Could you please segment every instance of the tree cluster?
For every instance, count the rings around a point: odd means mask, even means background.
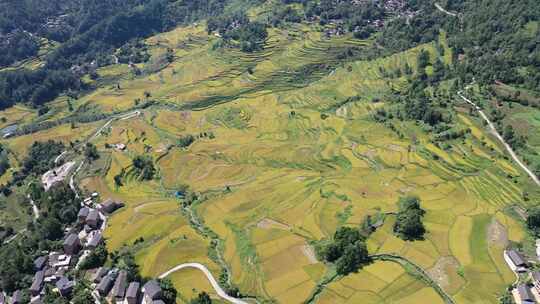
[[[151,158],[152,157],[139,155],[134,158],[132,162],[133,166],[134,169],[137,175],[143,180],[152,180],[156,172],[153,162]]]
[[[527,228],[531,231],[536,235],[540,235],[540,207],[534,207],[528,210],[528,214],[526,222],[527,224]]]
[[[316,247],[317,255],[328,263],[335,263],[337,273],[341,275],[345,275],[356,271],[370,261],[367,249],[365,242],[365,238],[358,229],[349,227],[341,227],[336,231],[332,240],[328,242],[320,244]]]
[[[413,196],[401,197],[398,202],[399,208],[393,230],[396,235],[404,240],[410,241],[423,239],[424,234],[426,231],[422,221],[425,211],[420,206],[420,198]]]
[[[0,110],[18,103],[26,103],[37,107],[54,99],[60,94],[69,90],[78,91],[85,89],[80,80],[83,74],[94,71],[90,68],[92,61],[99,65],[111,64],[113,51],[127,43],[167,30],[178,24],[184,24],[204,18],[221,14],[228,0],[189,0],[179,1],[157,0],[65,1],[32,0],[6,1],[0,4],[0,35],[10,35],[9,41],[18,45],[10,45],[7,57],[2,56],[6,64],[35,55],[36,47],[28,43],[29,34],[14,32],[19,29],[57,41],[61,44],[45,57],[46,65],[35,70],[25,69],[0,71]],[[131,60],[135,62],[145,59],[146,55],[129,47],[119,52],[119,60]],[[19,52],[20,46],[25,46],[24,52]]]
[[[28,155],[24,159],[22,163],[22,168],[20,172],[24,177],[31,174],[40,175],[44,173],[53,167],[55,158],[60,154],[61,154],[64,149],[63,143],[50,140],[45,142],[41,142],[37,141],[33,143],[29,150]]]

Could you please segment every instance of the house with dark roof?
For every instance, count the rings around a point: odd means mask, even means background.
[[[98,227],[99,222],[100,218],[98,210],[92,209],[89,211],[87,218],[86,216],[86,224],[94,229]]]
[[[536,303],[535,299],[529,288],[526,284],[519,284],[515,289],[513,293],[514,296],[514,300],[519,304],[532,304]]]
[[[144,295],[144,303],[151,303],[155,300],[157,300],[161,299],[162,293],[161,287],[160,287],[158,282],[155,280],[150,280],[143,286],[142,291]]]
[[[114,283],[114,277],[110,272],[109,274],[102,278],[100,282],[96,288],[96,290],[100,295],[100,296],[104,297],[108,295]]]
[[[85,222],[90,210],[88,207],[83,207],[79,210],[78,215],[78,220],[80,223],[84,223]]]
[[[23,304],[23,296],[21,290],[17,290],[12,294],[11,304]]]
[[[44,281],[44,271],[40,270],[41,271],[36,272],[34,276],[32,284],[29,290],[30,294],[35,297],[35,296],[39,295],[43,287]]]
[[[122,270],[117,277],[112,290],[111,298],[115,300],[117,302],[119,302],[123,300],[125,296],[127,285],[127,272],[124,270]]]
[[[37,258],[33,261],[35,271],[43,270],[43,269],[47,264],[48,260],[48,256],[41,256]]]
[[[103,239],[101,231],[100,231],[97,230],[93,231],[89,234],[88,241],[86,245],[89,249],[94,249],[101,243]]]
[[[113,213],[115,210],[124,206],[124,204],[120,202],[116,202],[111,199],[108,199],[101,203],[101,210],[109,214]]]
[[[81,246],[80,241],[77,235],[77,234],[72,233],[65,239],[63,244],[64,252],[65,254],[70,255],[74,255],[78,253],[80,249]]]
[[[139,291],[140,283],[138,282],[131,282],[129,285],[129,286],[126,293],[126,300],[127,304],[138,304],[139,296]]]
[[[99,283],[106,274],[108,273],[109,269],[105,267],[102,267],[98,268],[92,277],[92,282],[97,283]]]
[[[521,255],[520,253],[515,250],[511,249],[512,250],[505,250],[504,253],[504,258],[507,263],[512,270],[516,272],[523,272],[527,270],[527,264],[525,260]]]
[[[56,286],[58,290],[62,297],[68,297],[72,292],[75,285],[75,281],[70,281],[67,277],[63,276],[56,282]]]

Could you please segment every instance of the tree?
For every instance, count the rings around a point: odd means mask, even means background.
[[[33,173],[39,175],[44,173],[54,166],[54,159],[64,150],[64,146],[61,142],[57,142],[50,140],[46,142],[34,142],[30,148],[28,155],[24,158],[23,163],[22,174],[25,176]]]
[[[515,135],[514,129],[513,129],[512,125],[506,125],[504,129],[503,136],[505,140],[505,141],[509,142],[513,142]]]
[[[152,179],[155,173],[155,168],[153,162],[151,158],[146,156],[141,156],[139,155],[134,158],[132,163],[134,168],[138,174],[140,178],[144,180],[148,180]]]
[[[141,277],[139,270],[139,266],[136,264],[134,256],[131,248],[127,246],[123,246],[117,251],[110,253],[111,260],[113,265],[119,269],[127,271],[127,277],[128,281],[140,281]]]
[[[365,263],[369,262],[369,258],[367,248],[365,244],[365,238],[358,229],[350,227],[340,227],[335,233],[332,241],[321,244],[316,247],[318,256],[331,263],[335,263],[338,274],[343,275],[356,271]]]
[[[48,217],[46,218],[40,219],[40,221],[38,225],[41,237],[44,239],[49,240],[58,240],[62,238],[63,236],[63,229],[62,225],[59,220],[55,218]]]
[[[65,299],[58,293],[53,291],[51,287],[47,286],[45,291],[45,295],[43,298],[43,304],[68,304],[69,302]]]
[[[90,161],[95,160],[99,158],[99,154],[95,145],[89,142],[87,142],[85,146],[84,154],[87,160],[88,159]]]
[[[365,242],[361,241],[356,241],[355,243],[347,245],[342,256],[337,260],[336,265],[336,269],[337,273],[341,275],[345,275],[350,273],[355,272],[360,268],[362,264],[367,262],[369,260],[367,248]]]
[[[165,303],[166,304],[174,304],[176,303],[177,291],[172,283],[170,279],[164,278],[166,279],[158,279],[158,282],[162,290],[162,299]]]
[[[74,295],[71,301],[72,304],[83,304],[94,303],[95,301],[91,294],[89,290],[83,287],[84,288],[77,288],[76,286],[75,290]],[[75,285],[79,287],[80,284]]]
[[[528,210],[528,212],[527,221],[526,219],[528,229],[529,229],[538,236],[540,233],[540,207],[534,207]]]
[[[100,244],[92,251],[90,253],[86,258],[81,264],[80,268],[83,269],[89,269],[96,268],[102,266],[103,266],[106,261],[108,256],[108,252],[106,247],[104,243],[103,242]]]
[[[122,180],[122,174],[118,174],[114,176],[114,182],[117,187],[121,187],[123,185]]]
[[[409,241],[422,239],[425,232],[425,229],[422,221],[425,211],[420,206],[420,201],[418,197],[412,196],[404,197],[399,199],[399,209],[394,227],[394,233],[401,238]]]
[[[213,302],[210,297],[207,293],[203,291],[204,292],[199,293],[198,296],[190,301],[190,304],[210,304]]]
[[[419,53],[417,57],[417,69],[418,73],[423,72],[425,72],[425,68],[429,65],[430,60],[430,56],[428,51],[422,49]]]

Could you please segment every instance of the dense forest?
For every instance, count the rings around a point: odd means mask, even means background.
[[[537,1],[533,0],[506,1],[502,0],[452,0],[447,2],[447,9],[456,12],[457,16],[449,16],[437,10],[431,1],[415,1],[415,9],[422,12],[411,18],[398,18],[389,23],[378,38],[378,42],[386,48],[394,52],[407,49],[421,43],[435,40],[441,28],[448,33],[450,46],[454,50],[456,65],[461,80],[469,82],[474,79],[485,85],[498,81],[521,86],[536,91],[540,86],[540,32],[537,27],[540,19],[540,12]]]
[[[11,49],[5,60],[4,65],[36,54],[36,34],[63,43],[45,57],[46,65],[35,71],[26,69],[0,72],[0,110],[16,103],[28,103],[34,106],[39,106],[55,98],[61,93],[68,90],[77,91],[84,89],[81,85],[80,75],[89,72],[88,67],[93,62],[98,65],[110,64],[110,56],[114,50],[133,40],[143,38],[155,33],[165,31],[179,24],[187,23],[218,14],[223,11],[227,0],[208,0],[204,1],[192,0],[173,1],[161,0],[126,0],[104,1],[91,0],[79,1],[61,1],[27,0],[4,2],[0,15],[0,33],[6,42],[0,48]],[[26,45],[32,46],[20,51]],[[22,30],[24,34],[16,34]]]

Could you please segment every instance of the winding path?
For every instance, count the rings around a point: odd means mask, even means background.
[[[456,17],[459,16],[455,13],[450,12],[446,10],[441,6],[437,3],[434,4],[437,9],[442,12],[450,16]]]
[[[464,96],[461,91],[457,93],[461,98],[471,105],[477,110],[480,115],[488,125],[491,132],[503,145],[507,151],[516,163],[527,173],[537,186],[540,186],[540,181],[536,175],[521,161],[517,155],[510,146],[499,133],[496,129],[493,124],[479,106],[478,106],[473,102]]]
[[[34,215],[34,222],[35,222],[39,219],[40,215],[40,212],[37,206],[29,194],[28,193],[27,197],[29,200],[30,204],[31,204]]]
[[[99,136],[103,130],[109,126],[113,121],[118,120],[123,120],[131,118],[137,116],[141,114],[141,111],[137,110],[132,112],[114,117],[110,119],[92,135],[87,141],[88,142],[95,138]]]
[[[169,270],[159,276],[160,279],[164,278],[173,273],[182,269],[189,268],[194,268],[198,269],[203,272],[209,281],[216,292],[217,292],[218,296],[227,301],[234,304],[248,304],[248,302],[229,296],[220,286],[209,270],[203,265],[199,263],[185,263],[176,266]]]

